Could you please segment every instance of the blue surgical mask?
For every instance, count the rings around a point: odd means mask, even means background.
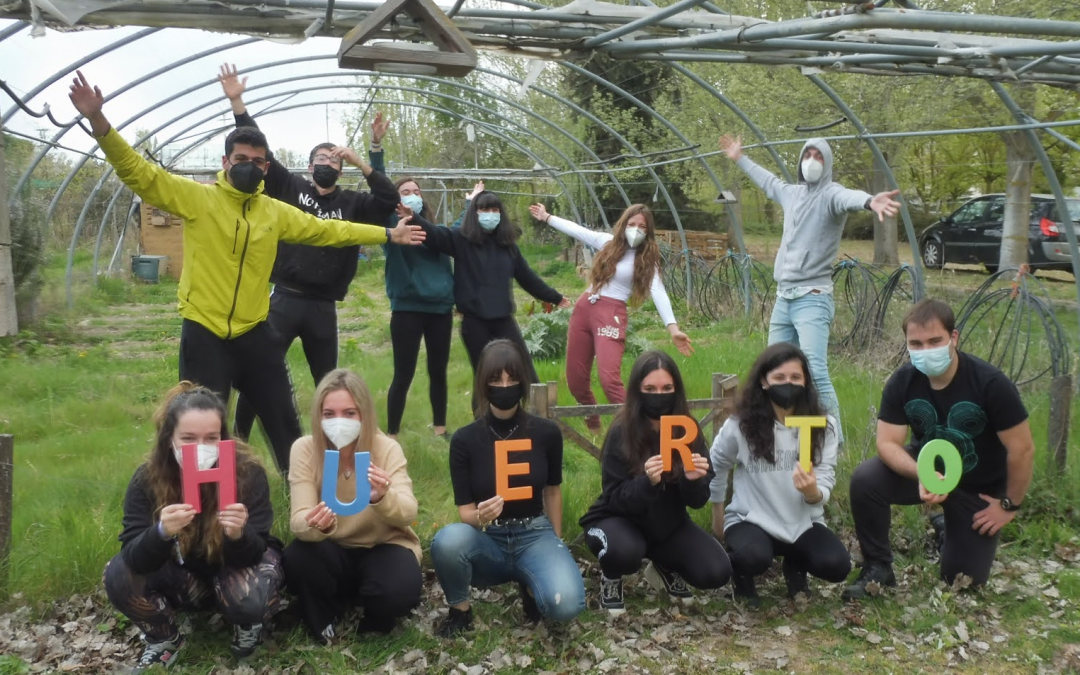
[[[485,231],[493,231],[500,224],[502,216],[500,212],[478,212],[477,216],[479,224]]]
[[[918,370],[929,377],[939,376],[946,372],[951,364],[950,344],[938,347],[916,350],[908,349],[911,364]]]
[[[405,206],[412,210],[414,214],[419,214],[423,208],[423,200],[421,196],[412,194],[401,197],[401,203]]]

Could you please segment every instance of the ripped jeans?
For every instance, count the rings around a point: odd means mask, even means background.
[[[158,642],[170,639],[180,633],[176,613],[180,610],[217,610],[228,624],[237,625],[265,623],[277,610],[283,577],[280,552],[268,546],[258,565],[241,569],[222,567],[213,577],[204,578],[171,560],[151,574],[141,575],[131,571],[121,554],[114,556],[106,566],[103,577],[106,592],[112,604],[143,632],[149,642]]]
[[[485,532],[463,523],[453,523],[439,530],[431,544],[431,554],[437,576],[450,606],[469,601],[469,587],[488,587],[514,581],[524,584],[531,592],[542,615],[549,620],[569,621],[585,609],[585,594],[582,576],[568,548],[556,535],[547,516],[538,516],[526,525],[489,526]]]

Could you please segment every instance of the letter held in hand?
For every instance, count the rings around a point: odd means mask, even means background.
[[[532,450],[532,439],[515,439],[513,440],[500,440],[495,442],[495,457],[496,493],[506,501],[524,500],[533,498],[533,490],[531,486],[523,486],[511,488],[509,484],[509,477],[516,475],[528,475],[530,471],[530,466],[528,462],[509,463],[509,453]]]
[[[349,516],[358,514],[369,505],[371,497],[371,486],[367,476],[370,465],[370,452],[356,452],[354,473],[355,481],[355,498],[346,504],[338,499],[337,489],[340,455],[339,451],[327,449],[324,453],[324,461],[321,499],[330,510],[337,516]]]
[[[812,442],[811,429],[816,428],[823,428],[827,426],[827,418],[823,416],[787,416],[784,423],[786,427],[798,427],[799,445],[799,463],[804,472],[810,473],[812,463]]]
[[[917,474],[920,481],[927,491],[939,495],[947,495],[958,486],[963,470],[963,464],[961,456],[955,445],[945,439],[936,439],[928,442],[921,448],[917,461]],[[944,465],[943,478],[939,477],[936,465],[939,457]]]
[[[192,505],[197,513],[201,513],[201,504],[200,485],[204,483],[218,483],[218,507],[220,508],[237,503],[236,495],[235,442],[230,440],[218,442],[218,459],[216,468],[202,470],[198,469],[198,447],[195,443],[181,446],[182,458],[181,472],[184,503]]]
[[[667,472],[672,470],[673,464],[673,452],[678,451],[680,455],[684,470],[694,471],[693,454],[690,445],[698,437],[698,428],[694,419],[688,416],[680,415],[667,415],[660,418],[660,451],[663,462],[663,471]],[[685,435],[679,438],[673,438],[674,427],[679,427],[685,430]]]

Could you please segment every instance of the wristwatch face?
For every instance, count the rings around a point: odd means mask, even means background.
[[[1015,511],[1019,509],[1019,506],[1014,505],[1008,497],[1006,497],[1001,499],[1000,503],[1002,508],[1006,511]]]

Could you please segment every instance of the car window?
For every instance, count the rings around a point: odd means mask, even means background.
[[[959,224],[977,222],[983,220],[986,213],[990,205],[990,200],[978,200],[967,204],[963,206],[954,213],[952,217],[953,222]]]
[[[1074,221],[1080,221],[1080,200],[1066,200],[1070,219]],[[1061,220],[1058,215],[1056,204],[1050,209],[1050,219],[1056,222],[1060,222]]]
[[[1005,201],[1003,197],[999,197],[989,201],[989,205],[983,218],[986,221],[1004,221]]]

